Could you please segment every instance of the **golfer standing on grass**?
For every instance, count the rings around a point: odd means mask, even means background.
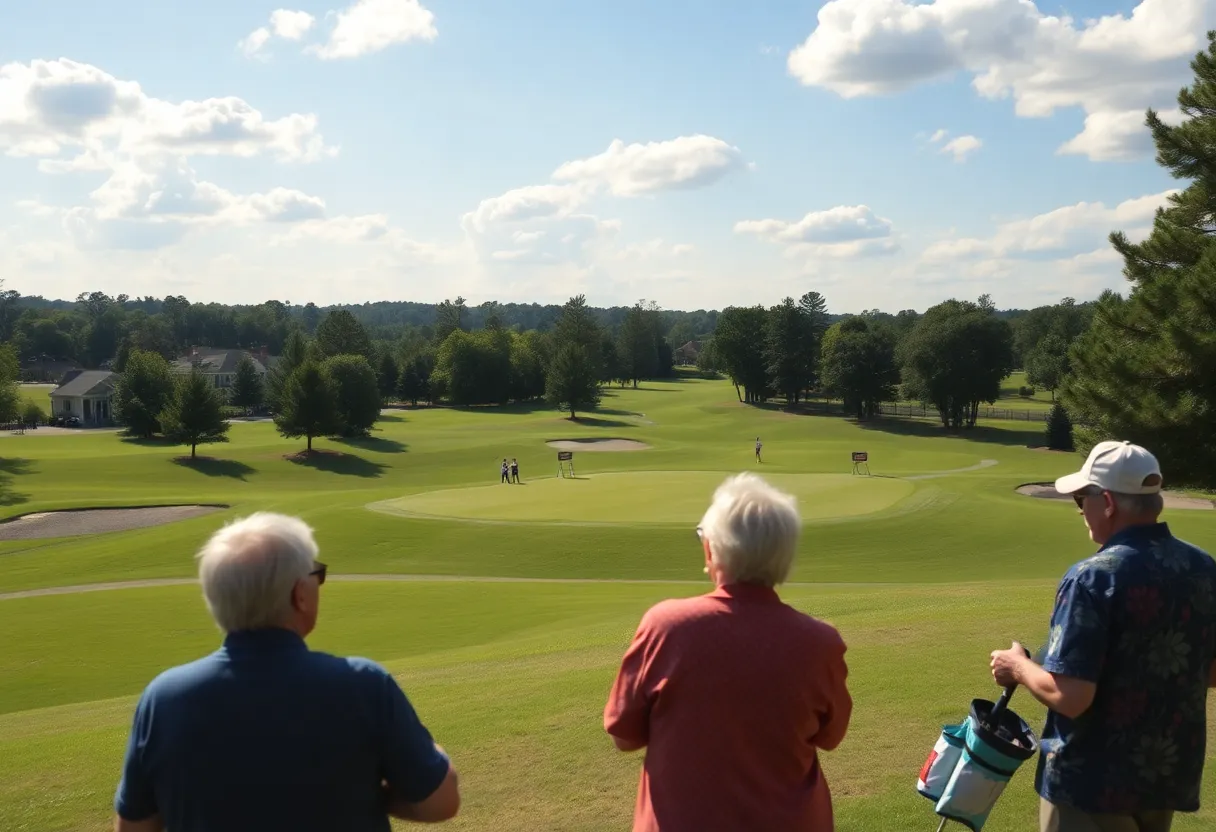
[[[1025,657],[1020,646],[992,652],[991,670],[998,685],[1020,684],[1048,709],[1036,778],[1042,832],[1168,832],[1175,812],[1197,812],[1205,753],[1207,690],[1216,685],[1216,564],[1207,553],[1174,537],[1166,524],[1158,521],[1163,508],[1162,475],[1155,457],[1146,449],[1126,442],[1108,441],[1095,446],[1080,471],[1056,480],[1056,490],[1073,497],[1099,552],[1071,567],[1059,583],[1042,665]]]

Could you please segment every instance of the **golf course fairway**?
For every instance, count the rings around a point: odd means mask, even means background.
[[[575,478],[552,477],[509,486],[503,484],[431,491],[373,505],[375,509],[409,516],[490,521],[637,524],[667,524],[693,526],[701,518],[713,494],[729,472],[687,472],[645,471],[596,474]],[[915,485],[904,480],[836,474],[797,474],[777,473],[768,478],[773,484],[797,496],[804,521],[859,516],[883,510],[913,493]]]
[[[1022,484],[1050,481],[1081,466],[1078,455],[1042,451],[1042,422],[990,421],[952,437],[933,419],[852,420],[742,404],[730,382],[681,376],[628,389],[605,388],[601,407],[574,420],[538,402],[505,407],[389,409],[367,438],[313,440],[321,455],[299,456],[305,440],[283,439],[268,422],[234,423],[225,444],[199,447],[200,460],[184,464],[182,448],[103,432],[0,434],[0,518],[84,508],[207,505],[229,507],[151,527],[0,542],[0,832],[105,832],[113,828],[113,799],[136,698],[154,675],[214,650],[222,641],[195,583],[197,549],[224,523],[262,509],[294,514],[313,526],[328,573],[312,648],[373,659],[391,670],[459,771],[464,799],[460,815],[442,829],[502,832],[616,832],[630,827],[642,756],[618,752],[602,729],[603,706],[620,661],[646,608],[663,599],[707,592],[703,552],[692,530],[726,476],[753,471],[795,495],[806,526],[782,600],[837,627],[846,643],[854,715],[840,748],[821,755],[839,832],[914,832],[937,827],[932,805],[915,792],[916,776],[944,725],[962,720],[974,698],[997,699],[988,656],[1016,639],[1035,650],[1046,641],[1055,589],[1066,568],[1095,550],[1072,501],[1032,499],[1015,491]],[[984,827],[985,832],[1023,832],[1038,825],[1033,760],[1017,772]],[[1175,832],[1216,830],[1216,696],[1209,698],[1208,759],[1198,813],[1176,818]],[[1216,511],[1166,511],[1163,516],[1177,535],[1216,553]],[[558,479],[554,441],[633,440],[645,451],[574,453],[576,479]],[[1021,689],[1009,706],[1040,732],[1045,711]],[[519,459],[522,484],[498,483],[502,457]],[[855,451],[867,452],[873,477],[850,474]],[[764,441],[764,462],[755,461],[755,437]]]

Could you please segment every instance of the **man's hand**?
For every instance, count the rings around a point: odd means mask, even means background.
[[[1015,684],[1024,684],[1027,666],[1031,662],[1025,649],[1020,643],[1014,641],[1011,648],[1004,650],[997,650],[992,652],[990,665],[994,679],[999,686],[1006,687]]]

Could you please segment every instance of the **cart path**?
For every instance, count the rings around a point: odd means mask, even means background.
[[[646,585],[695,585],[709,587],[708,580],[672,579],[558,578],[537,578],[506,576],[431,575],[398,573],[394,574],[366,574],[330,575],[326,581],[351,582],[473,583],[563,584],[567,585],[590,584]],[[144,588],[196,585],[198,581],[194,578],[156,578],[136,580],[40,588],[4,593],[0,593],[0,601],[39,597]],[[786,582],[783,587],[798,588],[856,587],[860,588],[901,585],[888,582]]]

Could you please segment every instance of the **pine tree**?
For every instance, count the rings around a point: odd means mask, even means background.
[[[314,437],[331,435],[341,430],[342,424],[339,417],[335,384],[326,369],[315,361],[307,360],[290,375],[285,384],[281,395],[280,408],[274,419],[276,427],[281,435],[291,438],[307,436],[307,451],[312,452],[312,441]]]
[[[400,371],[396,361],[391,353],[385,351],[381,357],[377,373],[379,390],[382,402],[386,404],[394,400],[396,395]]]
[[[247,413],[250,408],[256,408],[262,403],[264,394],[263,381],[252,358],[247,354],[243,354],[238,362],[230,394],[230,401],[232,405],[243,408]]]
[[[570,420],[577,419],[576,411],[589,409],[599,405],[600,391],[597,367],[592,362],[583,346],[571,343],[560,348],[553,359],[546,381],[546,400],[554,406],[570,410]]]
[[[1185,119],[1179,126],[1168,126],[1150,109],[1145,119],[1157,149],[1157,161],[1176,178],[1191,182],[1157,213],[1150,237],[1135,245],[1121,232],[1111,233],[1110,242],[1124,259],[1124,275],[1132,285],[1128,297],[1106,291],[1098,301],[1090,329],[1081,335],[1070,351],[1072,370],[1060,392],[1074,422],[1078,451],[1085,452],[1101,439],[1128,440],[1148,447],[1159,458],[1168,479],[1180,485],[1208,488],[1216,486],[1216,444],[1203,440],[1216,432],[1216,245],[1210,232],[1216,209],[1216,33],[1208,33],[1209,47],[1191,62],[1195,82],[1177,96]]]
[[[1047,447],[1053,450],[1074,451],[1073,426],[1067,412],[1062,403],[1057,401],[1053,406],[1046,425],[1046,437]]]
[[[172,397],[158,417],[165,437],[176,444],[191,446],[191,460],[196,459],[196,445],[229,441],[227,435],[230,426],[224,419],[222,398],[210,379],[196,367],[187,375],[179,376],[175,381]]]
[[[289,334],[284,344],[281,356],[268,370],[265,380],[264,399],[271,409],[276,411],[281,408],[281,397],[288,380],[297,368],[306,362],[312,355],[313,349],[298,328]]]
[[[329,312],[318,326],[314,337],[320,357],[327,358],[339,355],[360,355],[369,359],[374,355],[371,339],[363,325],[348,310],[338,309]]]

